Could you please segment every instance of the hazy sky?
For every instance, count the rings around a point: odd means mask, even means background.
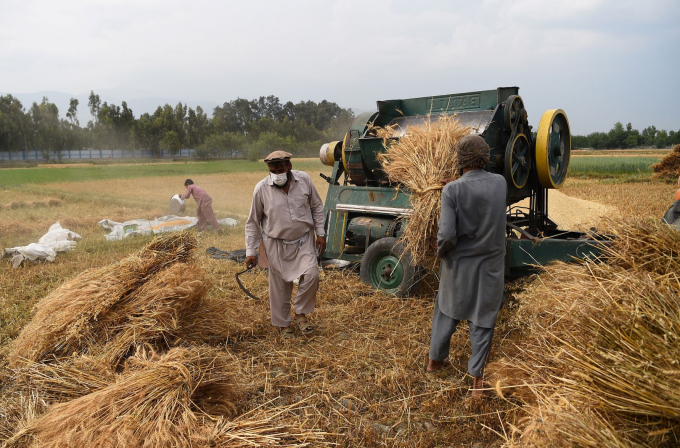
[[[668,130],[680,130],[680,0],[553,0],[419,1],[392,0],[186,1],[0,0],[0,92],[19,93],[53,90],[74,94],[113,90],[123,99],[162,97],[186,101],[206,100],[220,103],[240,97],[249,99],[263,95],[276,95],[284,101],[329,100],[357,109],[375,109],[375,100],[435,95],[518,86],[535,128],[544,110],[561,107],[568,114],[574,134],[610,129],[616,121],[631,122],[638,130],[652,124]]]

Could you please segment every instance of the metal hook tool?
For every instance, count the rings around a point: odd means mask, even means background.
[[[242,271],[235,274],[236,281],[241,290],[249,297],[256,300],[261,300],[261,299],[253,294],[247,289],[245,288],[240,280],[239,276],[253,269],[255,266],[253,265]]]

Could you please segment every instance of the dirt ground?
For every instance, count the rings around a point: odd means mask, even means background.
[[[248,300],[238,288],[233,275],[244,267],[232,262],[208,258],[204,251],[212,245],[228,251],[244,247],[243,225],[219,235],[211,232],[199,234],[198,259],[214,284],[208,296],[225,300],[225,306],[240,311],[233,336],[222,346],[241,362],[245,377],[240,379],[252,390],[240,405],[243,412],[259,407],[276,412],[286,406],[294,406],[278,417],[282,423],[293,420],[327,432],[326,441],[341,446],[433,447],[438,446],[502,446],[512,425],[519,426],[521,400],[510,390],[477,404],[469,398],[470,379],[465,372],[470,343],[464,327],[453,337],[451,357],[444,370],[432,376],[423,372],[427,358],[431,316],[434,298],[432,290],[424,287],[416,297],[403,301],[364,286],[354,271],[325,271],[312,323],[318,328],[315,336],[283,340],[271,329],[267,301]],[[112,263],[141,247],[149,239],[143,238],[107,243],[97,222],[104,218],[120,220],[166,215],[169,196],[182,190],[183,179],[157,178],[128,181],[104,181],[86,184],[64,183],[38,185],[0,195],[3,219],[0,223],[0,246],[5,247],[36,241],[56,220],[85,237],[74,251],[59,255],[54,263],[29,265],[14,271],[6,260],[0,260],[0,347],[6,348],[31,318],[33,305],[47,293],[84,270]],[[610,214],[642,214],[659,218],[672,201],[676,186],[662,183],[609,183],[605,181],[569,179],[562,190],[550,192],[550,215],[564,228],[585,228],[598,224]],[[260,173],[203,176],[196,182],[211,193],[218,217],[233,217],[242,222],[248,210],[254,184],[264,176]],[[516,329],[510,325],[511,306],[500,313],[490,362],[515,356]],[[241,277],[248,288],[260,297],[268,297],[266,273],[250,273]],[[309,172],[323,198],[327,188],[316,172]],[[492,387],[495,383],[495,373],[490,369],[487,376]],[[194,212],[191,200],[188,214]]]

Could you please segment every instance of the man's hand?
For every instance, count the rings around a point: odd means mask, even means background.
[[[320,255],[325,251],[326,245],[326,237],[324,236],[317,236],[316,239],[316,248],[318,251],[318,255]]]
[[[440,180],[440,184],[444,186],[449,183],[453,181],[454,180],[450,178],[447,178]]]
[[[257,261],[257,257],[255,256],[247,256],[245,260],[245,264],[247,269],[249,269],[256,266]]]

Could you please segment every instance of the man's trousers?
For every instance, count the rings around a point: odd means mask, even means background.
[[[272,325],[278,327],[288,327],[291,323],[291,299],[294,283],[285,281],[273,273],[271,269],[269,271],[269,293]],[[312,266],[300,277],[297,294],[294,301],[295,314],[306,314],[311,313],[314,309],[319,283],[319,272],[317,266]]]
[[[460,321],[447,316],[440,311],[437,300],[435,303],[433,316],[431,340],[429,358],[435,361],[443,361],[448,357],[450,349],[451,337],[456,330],[457,326]],[[468,321],[470,332],[470,338],[472,349],[472,354],[468,363],[468,371],[471,376],[482,376],[484,366],[490,351],[494,329],[475,326],[472,322]]]

